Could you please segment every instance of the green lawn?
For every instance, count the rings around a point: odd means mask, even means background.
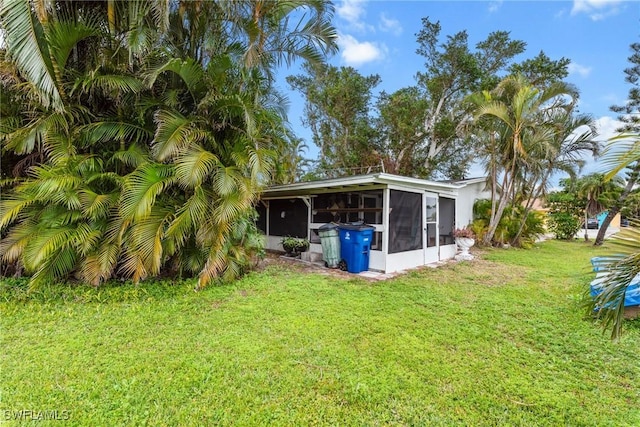
[[[28,296],[15,281],[5,281],[0,289],[2,316],[1,405],[3,420],[17,416],[20,410],[55,411],[68,421],[51,421],[51,425],[123,426],[234,425],[387,425],[468,426],[499,425],[640,426],[640,321],[627,322],[622,340],[613,343],[597,324],[585,319],[577,303],[590,279],[588,259],[600,251],[580,242],[547,242],[529,250],[486,250],[481,260],[419,270],[383,283],[303,272],[297,268],[278,264],[252,274],[232,286],[212,287],[193,293],[193,283],[132,285],[112,285],[96,290],[86,287],[46,289]]]

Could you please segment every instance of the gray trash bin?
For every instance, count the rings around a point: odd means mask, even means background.
[[[318,232],[321,242],[323,257],[326,266],[332,268],[337,268],[340,261],[340,240],[338,228],[338,225],[331,223],[320,226]]]

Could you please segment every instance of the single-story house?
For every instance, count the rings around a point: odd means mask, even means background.
[[[322,253],[321,241],[318,234],[318,227],[330,222],[346,223],[360,221],[375,227],[370,254],[369,269],[387,273],[399,271],[448,259],[455,256],[456,250],[453,234],[454,229],[466,226],[473,221],[473,205],[476,200],[491,197],[486,188],[486,177],[456,181],[434,181],[405,177],[384,173],[372,174],[275,186],[265,189],[258,205],[258,227],[266,234],[266,248],[270,250],[282,250],[281,241],[283,236],[307,238],[310,242],[310,255]]]

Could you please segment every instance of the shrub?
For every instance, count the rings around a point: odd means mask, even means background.
[[[510,205],[505,208],[503,215],[495,231],[492,243],[493,245],[500,246],[507,244],[523,247],[527,247],[532,245],[537,237],[545,233],[544,221],[542,215],[536,212],[532,211],[528,213],[519,239],[515,241],[517,235],[520,228],[525,211],[524,207]],[[474,206],[474,221],[471,226],[476,235],[481,241],[488,228],[491,215],[491,200],[477,200]]]
[[[554,234],[556,239],[561,240],[572,240],[578,232],[580,228],[580,221],[572,214],[565,212],[558,212],[550,215],[547,222],[548,230]]]

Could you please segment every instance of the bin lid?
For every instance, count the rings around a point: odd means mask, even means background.
[[[319,227],[318,231],[326,231],[338,229],[339,226],[337,224],[333,223],[328,223]]]
[[[356,231],[369,230],[375,229],[375,227],[367,224],[357,223],[356,224],[352,223],[353,224],[340,224],[339,227],[341,229]]]

